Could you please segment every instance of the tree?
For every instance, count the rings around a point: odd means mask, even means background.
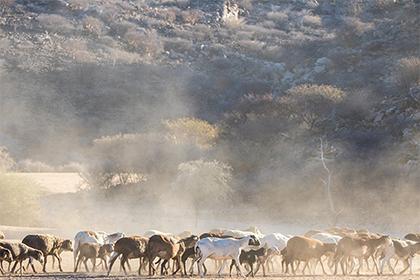
[[[6,147],[4,147],[0,146],[0,173],[9,171],[15,166],[15,162],[13,158],[10,155]]]
[[[304,84],[292,88],[288,90],[286,95],[281,98],[281,102],[289,113],[291,117],[296,119],[300,123],[305,125],[311,130],[317,127],[319,127],[326,121],[335,119],[335,111],[337,104],[343,101],[345,94],[342,90],[329,85],[318,85]]]
[[[230,184],[232,177],[232,169],[228,164],[214,160],[213,161],[196,160],[182,163],[178,166],[178,174],[175,181],[172,185],[172,192],[179,193],[179,192],[183,193],[182,199],[182,203],[190,203],[194,207],[196,214],[196,227],[198,221],[199,211],[199,207],[214,207],[223,203],[227,202],[229,196],[232,191]]]
[[[326,173],[327,177],[326,179],[321,179],[326,189],[326,193],[330,211],[333,215],[332,224],[334,227],[337,224],[339,215],[341,214],[341,209],[340,211],[336,211],[336,209],[332,195],[331,188],[332,178],[332,174],[331,170],[327,167],[325,155],[325,146],[322,138],[320,138],[320,159],[322,163],[322,166]]]

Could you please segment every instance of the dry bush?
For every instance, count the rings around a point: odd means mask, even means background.
[[[222,20],[226,27],[231,28],[237,28],[242,26],[246,23],[244,18],[240,18],[239,13],[240,15],[240,10],[239,6],[235,3],[231,3],[229,0],[225,1],[223,8],[222,19]]]
[[[420,83],[420,58],[418,57],[407,57],[409,58],[404,58],[399,60],[398,65],[398,70],[396,74],[397,76],[396,78],[399,84],[404,90],[408,90],[411,87],[415,85]]]
[[[71,33],[75,31],[75,27],[71,21],[62,16],[54,14],[40,14],[36,19],[45,29],[53,33],[62,33],[66,34]]]
[[[198,23],[202,20],[203,16],[202,12],[201,12],[197,10],[187,10],[189,11],[184,11],[180,13],[180,15],[181,19],[184,24],[189,24],[194,25]]]
[[[191,4],[191,0],[176,0],[176,4],[179,8],[184,9],[188,8]]]
[[[281,98],[281,102],[289,112],[291,116],[296,119],[301,123],[305,125],[310,129],[312,129],[320,125],[325,121],[333,117],[337,105],[344,100],[345,94],[343,91],[335,87],[328,85],[318,85],[304,84],[292,88],[288,90],[286,95]]]
[[[362,35],[369,31],[373,30],[374,26],[372,23],[367,23],[363,22],[359,19],[354,17],[344,17],[342,21],[341,25],[337,33],[337,37],[347,45],[351,47],[357,45],[360,40]]]
[[[159,16],[165,20],[167,22],[171,23],[175,23],[177,18],[177,16],[179,12],[179,10],[175,8],[171,8],[169,9],[163,9],[159,10]]]
[[[145,31],[145,32],[134,30],[128,32],[124,35],[124,39],[129,46],[133,49],[137,51],[146,56],[154,57],[163,52],[163,44],[161,39],[155,30]]]
[[[303,18],[303,24],[309,26],[316,28],[321,26],[322,25],[321,20],[322,19],[318,16],[309,15],[305,15]]]
[[[211,124],[204,120],[193,118],[186,117],[178,119],[165,121],[165,124],[168,130],[169,136],[176,143],[193,143],[203,148],[208,148],[214,145],[219,135],[219,130],[216,126]]]
[[[268,12],[266,16],[268,19],[274,21],[278,27],[283,28],[287,26],[289,22],[289,17],[287,13],[285,12],[275,11],[277,12],[273,11],[272,12]]]
[[[7,8],[11,7],[15,4],[15,0],[0,0],[0,8]]]
[[[89,6],[89,1],[81,0],[69,0],[68,3],[68,8],[73,11],[81,11],[86,10]]]
[[[104,30],[104,25],[101,20],[91,16],[89,16],[83,19],[83,28],[85,32],[92,35],[96,37],[98,37],[103,34]]]
[[[188,53],[193,51],[193,44],[191,41],[182,39],[181,38],[171,39],[166,39],[164,43],[164,47],[165,51],[173,51],[179,53]]]

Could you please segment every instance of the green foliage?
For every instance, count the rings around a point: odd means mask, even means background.
[[[19,226],[39,226],[40,216],[40,198],[42,194],[42,190],[33,182],[16,174],[0,174],[0,224]]]

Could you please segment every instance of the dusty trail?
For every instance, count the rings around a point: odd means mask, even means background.
[[[190,277],[186,278],[178,277],[160,277],[134,276],[112,276],[108,277],[104,274],[90,274],[80,273],[76,274],[72,273],[52,273],[50,274],[25,275],[22,277],[0,277],[0,279],[6,279],[39,280],[71,279],[73,280],[84,279],[118,280],[131,279],[131,280],[138,279],[165,279],[169,280],[180,279],[198,280],[203,278],[196,277]],[[254,280],[266,280],[270,279],[283,280],[289,279],[304,280],[320,280],[324,279],[335,280],[352,280],[356,279],[361,280],[374,280],[378,279],[385,280],[409,280],[420,279],[420,274],[415,275],[388,275],[378,276],[374,275],[350,276],[327,276],[323,275],[311,276],[293,276],[275,275],[264,277],[255,277]],[[209,276],[204,278],[208,280],[221,279],[221,278],[213,276]],[[229,278],[228,275],[221,277],[225,279],[245,279],[243,278],[235,278],[237,277]]]

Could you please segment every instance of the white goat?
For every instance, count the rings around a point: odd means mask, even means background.
[[[260,243],[258,239],[255,235],[249,235],[239,239],[229,238],[214,238],[210,237],[199,240],[195,246],[195,251],[199,258],[198,268],[200,276],[203,277],[204,273],[202,270],[205,260],[208,258],[215,260],[235,260],[235,265],[241,276],[244,276],[239,266],[240,262],[240,256],[241,250],[246,249],[252,246],[260,246]],[[226,264],[224,261],[218,272],[219,277]]]
[[[125,237],[125,234],[120,232],[115,233],[111,234],[107,234],[106,232],[100,231],[81,231],[76,234],[76,235],[74,239],[74,248],[73,252],[74,258],[74,264],[76,264],[77,254],[78,256],[79,250],[81,245],[87,243],[95,243],[100,245],[109,244],[113,244],[118,240],[123,237]]]

